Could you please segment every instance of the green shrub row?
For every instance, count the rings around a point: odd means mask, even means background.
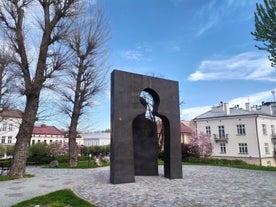
[[[82,146],[80,150],[81,155],[84,156],[88,156],[90,154],[94,156],[99,155],[106,155],[110,153],[110,145],[106,145],[102,146]]]
[[[193,157],[188,157],[183,160],[185,162],[197,163],[204,164],[225,165],[244,165],[248,164],[244,161],[236,159],[232,160],[228,159],[219,159],[204,157],[197,158]]]

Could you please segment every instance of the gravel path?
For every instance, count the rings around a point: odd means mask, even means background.
[[[159,176],[135,176],[136,183],[119,184],[115,185],[109,183],[109,167],[93,169],[54,169],[35,167],[27,167],[27,173],[36,175],[34,177],[2,182],[0,184],[0,207],[8,207],[21,201],[40,195],[61,189],[68,188],[72,189],[77,195],[100,207],[182,207],[221,206],[246,207],[259,206],[276,206],[276,172],[258,171],[238,169],[224,167],[202,166],[183,166],[183,179],[170,180],[163,177],[163,167],[159,166]]]

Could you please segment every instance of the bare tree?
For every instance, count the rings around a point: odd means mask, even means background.
[[[21,75],[20,80],[22,87],[22,93],[26,98],[25,108],[23,113],[22,122],[16,137],[15,153],[9,175],[13,177],[23,177],[25,174],[27,156],[33,129],[39,105],[41,91],[47,82],[48,79],[52,77],[54,72],[62,70],[65,62],[61,53],[59,42],[67,35],[71,23],[70,19],[78,13],[77,8],[79,0],[27,0],[2,0],[0,3],[0,24],[3,34],[16,55],[15,63],[19,70]],[[32,44],[35,39],[38,43],[38,52],[32,56],[28,54]],[[27,15],[34,15],[36,13],[37,28],[31,28],[36,26],[31,24],[35,17]]]
[[[3,44],[0,49],[0,100],[1,110],[3,110],[11,107],[11,103],[10,94],[13,90],[13,85],[14,87],[13,81],[15,77],[15,73],[16,74],[12,67],[13,65],[13,52],[12,54],[4,44]]]
[[[109,35],[107,20],[103,18],[101,11],[97,9],[95,5],[88,8],[91,10],[88,12],[84,12],[83,16],[75,21],[73,32],[67,40],[66,43],[69,49],[71,55],[70,60],[70,65],[68,69],[68,73],[62,86],[65,86],[61,92],[63,99],[62,109],[70,118],[69,130],[68,134],[69,142],[69,166],[77,166],[78,149],[77,142],[76,142],[78,123],[86,108],[93,106],[94,96],[103,90],[105,83],[105,76],[107,72],[107,68],[105,64],[106,49],[105,44]],[[88,19],[86,15],[90,13],[90,18]]]

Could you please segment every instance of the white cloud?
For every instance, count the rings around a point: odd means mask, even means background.
[[[274,90],[275,92],[275,89],[272,89],[272,90],[260,92],[259,93],[251,94],[245,97],[240,97],[230,100],[229,103],[230,106],[239,105],[242,107],[246,102],[250,102],[251,105],[257,105],[261,104],[262,101],[272,101],[273,99],[273,97],[271,91]]]
[[[248,53],[243,53],[227,58],[222,59],[204,60],[201,62],[197,70],[193,73],[189,75],[188,79],[189,81],[212,80],[260,80],[271,81],[276,82],[276,77],[275,70],[272,68],[270,63],[266,56],[263,55],[263,54],[251,52],[246,52]]]
[[[195,14],[194,19],[195,17],[196,22],[200,22],[201,23],[195,26],[199,29],[197,29],[196,36],[200,36],[206,32],[212,29],[216,26],[222,23],[225,24],[226,18],[230,20],[231,21],[232,20],[233,12],[235,12],[235,15],[239,15],[239,19],[242,21],[245,21],[249,19],[249,14],[251,19],[253,15],[251,11],[247,11],[243,10],[243,12],[239,12],[237,11],[244,8],[244,7],[248,8],[253,6],[255,9],[255,5],[254,2],[249,1],[231,0],[223,0],[225,1],[217,0],[213,0],[211,1],[205,1],[208,3],[202,4],[202,6]]]
[[[127,60],[138,61],[149,61],[152,59],[149,57],[152,52],[152,48],[149,44],[144,42],[145,43],[140,43],[136,45],[134,49],[126,50],[120,50],[118,53],[121,57]]]
[[[193,107],[185,109],[182,109],[180,113],[182,121],[183,120],[191,120],[197,116],[206,112],[210,110],[212,106],[204,106],[200,107]]]
[[[143,55],[143,54],[136,50],[126,50],[128,51],[123,51],[119,54],[122,54],[120,55],[129,60],[134,60],[138,61],[142,59]]]
[[[271,89],[273,90],[264,91],[252,94],[247,95],[249,96],[239,97],[235,98],[227,101],[227,100],[224,102],[228,102],[230,107],[233,107],[234,105],[238,105],[242,108],[245,108],[245,103],[250,102],[251,105],[260,105],[262,101],[271,101],[273,100],[273,96],[271,91],[276,91],[276,89]],[[212,106],[203,106],[199,107],[193,107],[181,110],[181,119],[187,120],[191,120],[197,116],[209,111],[209,109],[210,111]]]

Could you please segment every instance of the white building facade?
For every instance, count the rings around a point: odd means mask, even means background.
[[[13,145],[16,143],[16,136],[19,130],[20,125],[22,121],[22,112],[19,110],[12,110],[8,109],[1,112],[0,113],[0,136],[1,138],[0,143],[6,146]]]
[[[236,159],[240,159],[245,161],[248,163],[266,166],[276,166],[275,152],[276,136],[275,127],[276,129],[276,116],[274,108],[274,102],[263,103],[261,106],[255,106],[251,107],[247,102],[244,109],[237,106],[230,108],[228,103],[222,103],[218,106],[213,107],[210,111],[196,117],[194,120],[196,128],[196,133],[203,132],[212,136],[213,156],[217,158]]]
[[[83,137],[84,146],[100,146],[109,145],[111,142],[110,133],[104,133],[101,132],[97,133],[85,133],[80,135]]]
[[[44,124],[39,125],[41,126],[34,126],[32,135],[31,139],[31,143],[32,145],[39,142],[44,142],[48,144],[50,144],[56,142],[63,144],[64,143],[68,143],[69,141],[65,131],[60,130],[54,126],[48,126]],[[79,134],[76,138],[76,141],[78,145],[83,145],[83,139]]]

